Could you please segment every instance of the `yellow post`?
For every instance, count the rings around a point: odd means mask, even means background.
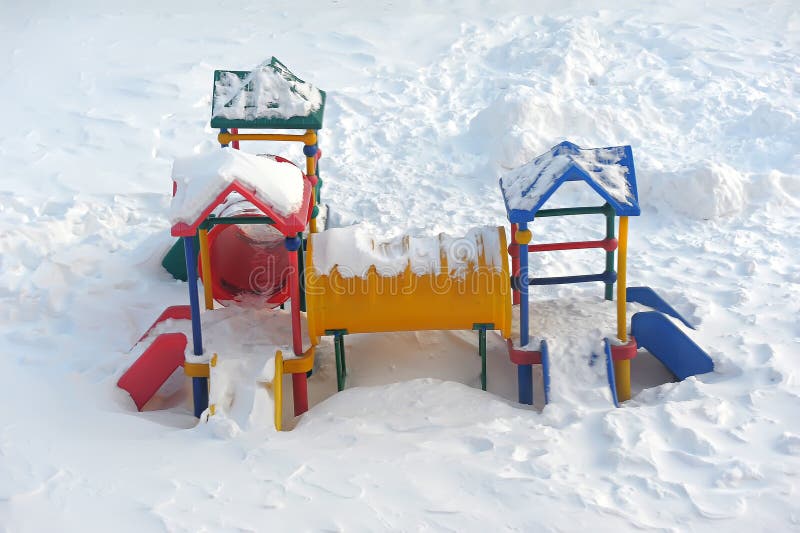
[[[277,431],[282,431],[282,394],[283,372],[283,359],[282,352],[278,349],[275,356],[275,372],[272,384],[274,405],[274,424]]]
[[[311,176],[316,175],[316,156],[306,156],[306,175]],[[305,146],[313,146],[317,141],[316,133],[312,130],[307,130],[306,134],[307,140],[304,142]],[[317,233],[317,224],[316,219],[312,217],[309,224],[311,233]],[[316,200],[316,196],[312,190],[311,201],[311,209],[313,210]]]
[[[205,304],[205,308],[212,311],[214,308],[212,288],[212,277],[210,259],[210,252],[208,240],[208,230],[202,228],[199,232],[200,253],[202,269],[202,279],[204,291]]]
[[[317,223],[316,218],[312,217],[310,220],[309,225],[310,233],[317,233]],[[313,208],[315,204],[315,200],[312,192],[311,208],[313,209]]]
[[[624,343],[628,342],[627,329],[626,298],[626,262],[628,231],[628,216],[622,216],[619,221],[617,279],[617,331],[619,340]],[[630,360],[614,361],[614,367],[618,400],[622,402],[630,399],[631,395],[630,370]]]

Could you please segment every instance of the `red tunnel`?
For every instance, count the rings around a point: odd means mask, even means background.
[[[212,292],[215,299],[224,305],[228,302],[235,301],[249,305],[275,307],[286,301],[289,296],[289,259],[288,252],[284,244],[284,236],[270,225],[217,225],[209,233],[209,244],[212,279]],[[198,267],[202,276],[202,267],[198,257]]]
[[[212,278],[211,285],[214,299],[225,305],[233,301],[247,305],[262,307],[276,307],[286,301],[290,296],[289,280],[290,268],[289,254],[286,248],[284,235],[272,226],[264,224],[230,225],[222,224],[213,227],[208,234]],[[252,217],[265,216],[256,207],[236,192],[226,199],[218,216],[223,217],[247,216]],[[291,161],[279,156],[260,154],[280,162],[295,165]],[[202,277],[202,264],[198,256],[198,273]]]

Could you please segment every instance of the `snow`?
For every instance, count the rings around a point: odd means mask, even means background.
[[[251,70],[243,80],[233,72],[225,71],[221,72],[219,81],[215,82],[212,118],[221,117],[229,119],[252,120],[263,118],[291,118],[295,116],[307,116],[319,109],[322,103],[321,93],[316,87],[295,78],[291,75],[266,62]]]
[[[454,237],[443,233],[436,236],[423,236],[401,235],[385,241],[376,241],[364,225],[357,225],[333,229],[310,236],[313,248],[314,268],[319,275],[329,275],[334,268],[344,278],[360,277],[366,278],[372,266],[381,276],[397,276],[408,268],[417,275],[438,274],[445,269],[452,277],[464,277],[469,269],[486,268],[502,270],[503,262],[499,231],[505,230],[495,227],[471,228],[464,237]]]
[[[797,500],[800,459],[798,340],[800,189],[800,82],[797,74],[800,20],[795,1],[615,3],[497,0],[307,3],[238,1],[233,8],[214,2],[137,3],[135,8],[87,0],[77,3],[4,2],[0,8],[0,92],[7,102],[0,140],[0,398],[5,409],[0,431],[0,529],[15,531],[545,530],[792,531],[800,524]],[[142,414],[115,384],[143,347],[130,348],[166,306],[187,303],[186,288],[159,267],[169,238],[170,169],[174,158],[220,151],[208,121],[213,70],[258,64],[270,52],[327,94],[325,128],[320,132],[322,193],[331,226],[363,223],[378,242],[396,235],[464,235],[469,227],[504,225],[506,215],[496,180],[566,138],[582,146],[633,146],[642,216],[630,220],[629,282],[654,287],[699,328],[688,334],[715,359],[716,373],[676,383],[651,371],[659,365],[641,353],[633,362],[634,399],[614,410],[600,368],[587,362],[602,337],[614,335],[613,304],[603,301],[597,285],[538,287],[531,290],[531,333],[551,346],[553,403],[541,411],[516,405],[515,370],[499,335],[488,334],[488,393],[481,392],[475,332],[414,332],[347,336],[348,389],[336,394],[333,342],[323,338],[309,385],[311,409],[288,433],[271,430],[266,370],[276,347],[290,343],[286,314],[230,318],[231,333],[207,334],[229,380],[217,379],[221,415],[199,426],[192,415],[186,380],[176,374]],[[538,220],[531,227],[535,243],[603,238],[601,216]],[[603,252],[591,250],[531,255],[533,275],[567,275],[599,271]],[[550,200],[553,206],[589,205],[598,195],[583,184],[565,183]],[[274,151],[298,161],[300,147],[242,142],[243,152]],[[265,333],[253,347],[239,341],[261,330]]]
[[[175,159],[172,171],[172,179],[178,185],[170,206],[169,215],[171,223],[185,222],[191,225],[214,200],[234,181],[254,192],[256,197],[274,210],[277,214],[286,215],[299,211],[303,197],[303,174],[297,166],[291,164],[229,148],[224,148],[211,152]]]
[[[636,205],[628,180],[628,168],[619,162],[625,157],[624,147],[581,149],[577,146],[566,143],[557,146],[524,165],[505,174],[501,179],[501,187],[509,209],[529,211],[537,207],[542,199],[552,192],[554,184],[572,167],[576,167],[597,184],[612,198],[625,205]]]

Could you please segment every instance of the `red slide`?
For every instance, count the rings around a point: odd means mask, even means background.
[[[169,319],[182,320],[191,320],[191,313],[189,305],[174,305],[176,306],[171,306],[165,309],[157,319],[139,339],[137,343],[142,341],[146,337],[147,337],[154,328],[161,323]]]
[[[144,352],[120,378],[117,385],[129,393],[140,411],[143,407],[177,368],[181,367],[185,360],[185,351],[187,344],[187,337],[182,333],[165,333],[158,336]]]

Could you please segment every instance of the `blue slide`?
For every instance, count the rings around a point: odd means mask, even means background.
[[[628,287],[626,290],[626,298],[628,302],[635,302],[647,306],[660,312],[678,319],[691,329],[696,329],[693,325],[675,309],[651,288],[646,286],[639,287]]]
[[[687,377],[714,371],[713,361],[706,353],[663,314],[655,311],[634,313],[631,323],[631,334],[636,340],[638,347],[644,348],[654,356],[681,381]]]

